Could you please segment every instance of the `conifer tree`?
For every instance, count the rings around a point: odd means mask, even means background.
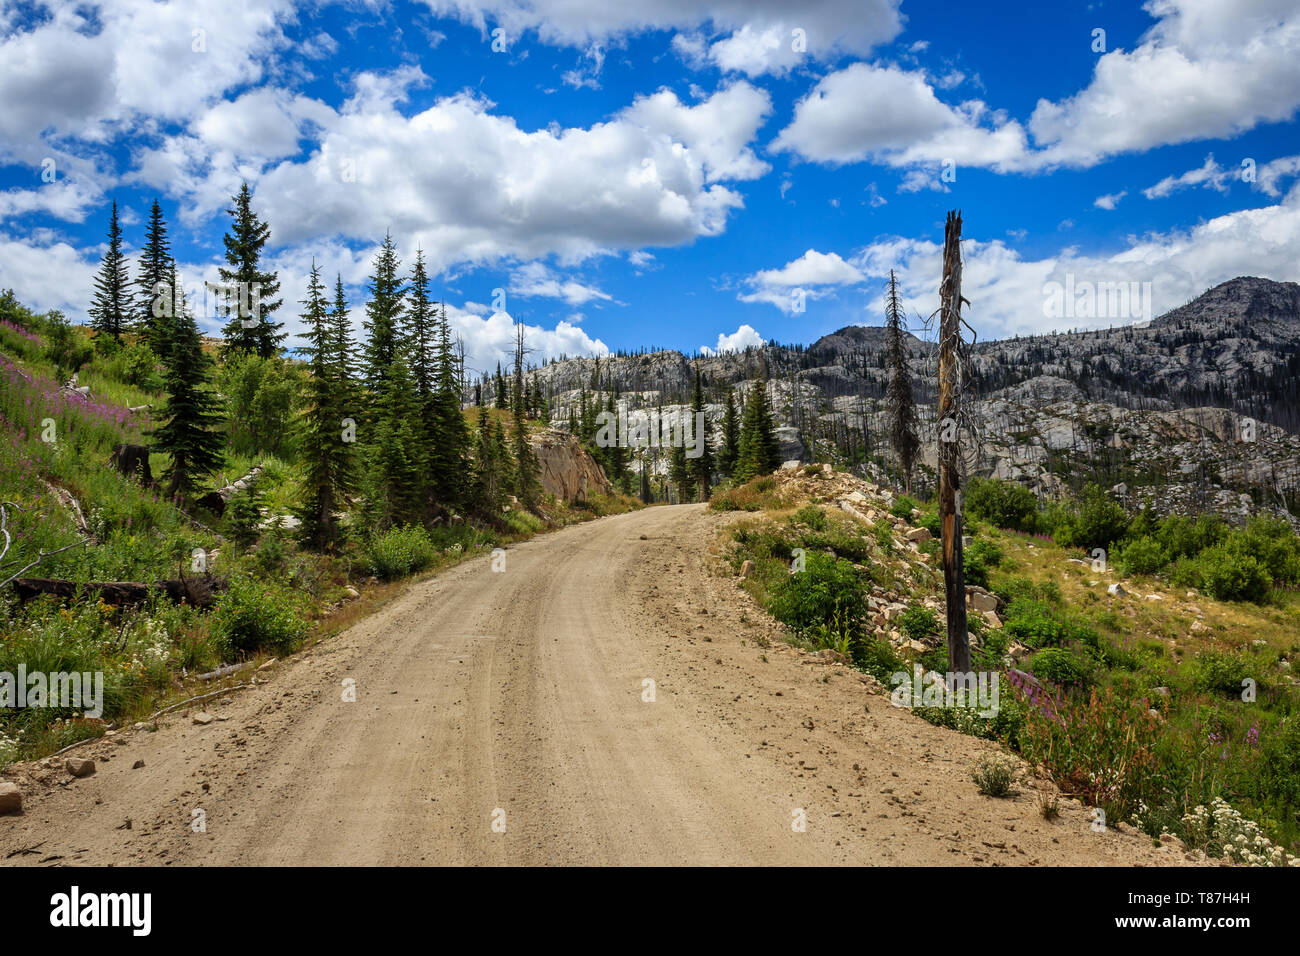
[[[151,207],[144,246],[141,251],[137,282],[138,290],[136,329],[157,355],[165,358],[165,343],[169,340],[174,309],[169,303],[171,296],[170,279],[174,264],[170,252],[165,223],[159,202],[154,198]]]
[[[174,266],[169,277],[169,285],[176,293],[171,339],[167,344],[167,360],[164,376],[164,390],[167,396],[164,413],[164,423],[152,432],[153,448],[170,456],[170,463],[164,475],[168,495],[188,496],[195,486],[197,478],[210,472],[218,466],[222,457],[223,437],[215,429],[221,417],[216,410],[216,401],[209,384],[210,359],[203,352],[201,339],[196,323],[178,286]]]
[[[367,317],[364,323],[368,336],[364,349],[364,382],[375,395],[381,394],[383,384],[396,358],[403,338],[402,329],[404,308],[403,291],[399,274],[400,263],[390,233],[384,241],[374,263],[374,271],[368,287],[371,297],[366,306]]]
[[[889,377],[886,393],[886,402],[889,408],[889,428],[890,440],[898,457],[907,490],[911,490],[912,474],[920,445],[917,433],[917,418],[902,339],[906,326],[894,272],[891,269],[889,290],[886,302],[886,336]]]
[[[470,435],[461,409],[461,394],[457,360],[451,341],[450,327],[444,305],[436,316],[437,340],[434,367],[435,375],[429,420],[434,430],[433,454],[429,466],[435,500],[449,508],[460,505],[464,501],[466,469]]]
[[[495,406],[499,409],[507,409],[507,393],[500,363],[498,360],[495,378]]]
[[[320,280],[319,270],[313,262],[302,318],[306,331],[302,336],[309,343],[305,349],[310,376],[305,385],[306,404],[301,419],[303,434],[301,462],[303,473],[303,502],[297,513],[302,523],[303,539],[317,547],[325,547],[337,538],[337,524],[334,516],[356,489],[355,445],[345,440],[342,421],[345,417],[346,377],[338,358],[337,330],[326,310],[325,288]],[[336,288],[336,310],[343,299],[341,278]]]
[[[709,445],[708,427],[700,373],[696,370],[694,392],[691,408],[691,428],[700,430],[700,434],[692,434],[701,452],[698,457],[688,459],[688,470],[692,481],[696,488],[699,501],[708,501],[714,467],[714,457]]]
[[[717,466],[719,473],[726,477],[731,477],[739,455],[740,419],[735,400],[734,389],[728,386],[726,397],[726,407],[721,425],[722,441],[717,453]]]
[[[418,418],[418,402],[404,349],[399,348],[382,382],[375,411],[374,438],[371,448],[371,465],[372,479],[370,516],[377,527],[384,528],[418,521],[421,510],[420,488],[422,480],[420,444],[415,429]]]
[[[251,210],[251,194],[245,181],[234,198],[234,207],[226,210],[233,220],[230,229],[224,237],[225,258],[229,268],[219,268],[219,274],[228,291],[232,304],[224,331],[224,353],[239,352],[257,355],[264,359],[275,357],[288,334],[281,332],[283,324],[274,321],[272,316],[282,303],[277,297],[279,285],[276,273],[264,271],[261,266],[264,249],[270,235],[269,227]]]
[[[737,462],[733,474],[739,481],[747,481],[757,476],[768,474],[780,466],[780,450],[767,397],[767,378],[760,378],[754,385],[743,415]]]
[[[668,474],[669,480],[676,486],[680,503],[684,503],[690,496],[692,488],[692,480],[683,444],[674,444],[670,450]]]
[[[122,334],[130,323],[133,299],[128,271],[122,248],[122,233],[119,225],[116,201],[112,203],[109,228],[109,246],[102,261],[100,271],[95,281],[95,292],[92,306],[89,311],[93,320],[92,325],[99,335],[110,336],[115,341],[120,341]]]

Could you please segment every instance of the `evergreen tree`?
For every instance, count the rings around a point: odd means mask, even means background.
[[[210,472],[221,463],[223,438],[215,429],[221,417],[216,410],[216,401],[209,385],[210,360],[203,352],[201,338],[193,316],[188,309],[183,292],[179,291],[174,266],[168,280],[171,288],[177,290],[172,328],[173,333],[167,347],[168,360],[165,367],[164,388],[167,396],[163,424],[152,432],[153,448],[170,456],[171,461],[163,477],[167,482],[167,494],[188,496],[195,486],[197,478]]]
[[[377,395],[381,393],[383,384],[396,357],[403,339],[402,328],[404,307],[403,292],[399,275],[400,264],[390,233],[384,241],[374,263],[374,271],[369,284],[370,300],[366,306],[367,320],[363,323],[368,335],[364,350],[364,380],[367,387]]]
[[[230,268],[219,268],[220,276],[234,302],[227,324],[223,330],[225,341],[223,351],[256,354],[265,360],[278,355],[287,334],[280,331],[284,324],[273,321],[272,314],[281,306],[281,300],[275,298],[279,291],[277,273],[264,271],[261,267],[263,252],[270,235],[269,227],[251,210],[251,196],[246,181],[234,198],[234,207],[226,210],[233,220],[231,227],[224,237],[225,259]]]
[[[500,363],[498,361],[495,378],[495,406],[499,409],[507,409],[507,393]]]
[[[679,503],[684,503],[689,498],[692,487],[692,480],[683,444],[674,444],[670,450],[668,474],[669,480],[677,487]]]
[[[747,481],[757,476],[770,473],[780,466],[780,450],[767,397],[767,378],[761,378],[754,385],[748,402],[745,407],[734,475],[739,481]]]
[[[406,293],[406,343],[415,390],[415,403],[419,413],[414,425],[418,445],[420,484],[417,494],[425,510],[431,510],[434,499],[440,498],[433,472],[441,467],[438,423],[435,419],[435,391],[439,374],[441,357],[437,356],[435,338],[436,317],[428,292],[428,280],[422,249],[417,248],[416,258]]]
[[[136,329],[157,355],[165,357],[164,345],[170,338],[174,310],[170,304],[171,298],[170,280],[174,265],[170,252],[165,223],[159,202],[155,198],[151,207],[144,246],[141,251],[137,282],[138,290]]]
[[[326,311],[325,287],[321,284],[319,270],[313,262],[302,318],[307,331],[301,336],[309,342],[305,350],[310,375],[305,386],[305,407],[301,419],[303,434],[301,463],[303,472],[303,503],[296,511],[302,523],[303,539],[317,547],[323,547],[337,539],[336,513],[356,489],[355,446],[344,439],[342,420],[346,417],[346,374],[340,362],[336,326]],[[347,313],[340,279],[336,287],[335,309]]]
[[[697,457],[688,459],[688,470],[692,481],[696,487],[699,501],[708,501],[714,466],[714,458],[708,442],[708,427],[700,373],[696,370],[694,392],[691,408],[691,429],[699,429],[701,433],[693,436],[702,453]]]
[[[418,402],[404,349],[399,348],[380,386],[371,452],[372,487],[368,518],[380,529],[418,521],[421,509],[420,487],[422,481],[420,444],[415,428],[418,418]]]
[[[917,418],[902,341],[906,326],[894,273],[891,269],[889,291],[886,303],[886,326],[887,360],[889,367],[889,379],[886,392],[886,403],[889,408],[889,428],[890,440],[898,457],[907,490],[911,490],[912,473],[919,450],[917,431]]]
[[[722,443],[718,450],[717,459],[717,466],[719,473],[726,477],[731,478],[739,453],[740,419],[735,400],[734,389],[728,386],[726,397],[726,407],[721,425],[722,435]]]
[[[464,501],[466,466],[470,435],[461,408],[461,394],[456,357],[451,342],[450,327],[444,306],[439,310],[436,321],[438,338],[435,357],[435,375],[430,421],[434,430],[433,456],[429,466],[436,501],[447,507],[455,507]]]
[[[92,325],[99,335],[111,336],[114,341],[118,341],[130,322],[133,300],[125,257],[122,251],[122,235],[118,220],[116,200],[112,204],[109,229],[109,247],[102,261],[100,272],[95,281],[95,293],[92,306],[89,312],[93,320]]]

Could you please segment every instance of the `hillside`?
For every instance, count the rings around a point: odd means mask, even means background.
[[[1110,487],[1123,484],[1131,501],[1188,514],[1210,509],[1238,521],[1258,511],[1293,517],[1300,509],[1300,284],[1238,277],[1146,325],[975,343],[970,349],[968,450],[970,473],[1012,479],[1049,498],[1092,481]],[[852,466],[878,481],[894,477],[884,435],[886,364],[883,328],[849,326],[804,347],[773,345],[718,355],[687,356],[675,351],[556,361],[529,372],[549,400],[553,425],[563,428],[584,399],[602,406],[615,394],[626,411],[661,409],[668,416],[682,414],[697,369],[706,384],[709,420],[717,440],[723,391],[730,385],[743,397],[759,378],[766,378],[786,457]],[[905,348],[924,429],[933,430],[934,355],[930,344],[908,334]],[[664,474],[665,462],[655,458],[648,466]]]

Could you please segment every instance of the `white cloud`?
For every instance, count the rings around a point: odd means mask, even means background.
[[[512,40],[534,30],[543,42],[584,48],[594,41],[618,40],[647,29],[686,31],[675,38],[673,47],[692,64],[711,63],[721,69],[754,75],[785,72],[807,59],[826,62],[845,54],[866,55],[874,46],[892,40],[903,30],[898,0],[805,0],[793,12],[787,0],[645,0],[635,3],[618,3],[607,0],[424,0],[436,14],[457,17],[483,31],[500,26]],[[800,50],[795,30],[802,30],[804,50]]]
[[[727,352],[741,351],[749,347],[760,347],[766,343],[763,337],[751,326],[747,324],[741,324],[735,333],[729,334],[719,333],[715,348],[705,345],[700,347],[701,353],[705,355],[715,355]]]
[[[90,208],[103,202],[103,191],[73,179],[59,179],[52,183],[30,189],[11,188],[0,193],[0,221],[32,213],[41,213],[69,222],[83,222]]]
[[[1289,120],[1300,105],[1300,7],[1292,0],[1149,0],[1144,9],[1159,20],[1131,51],[1115,49],[1099,57],[1089,86],[1061,102],[1039,101],[1028,124],[1038,145],[1045,148],[1044,162],[1091,166],[1112,155],[1201,139],[1230,137],[1263,123]]]
[[[493,312],[485,317],[466,310],[448,307],[448,318],[454,335],[459,335],[465,345],[467,374],[471,376],[494,371],[498,361],[506,368],[512,363],[515,343],[515,322],[507,312]],[[592,338],[579,326],[561,319],[553,328],[524,324],[526,348],[531,349],[527,359],[536,365],[550,358],[601,355],[609,354],[609,347],[598,338]]]
[[[1127,194],[1127,190],[1121,190],[1119,193],[1107,194],[1097,197],[1094,201],[1094,206],[1106,210],[1114,210],[1118,204]]]
[[[562,299],[571,306],[580,306],[593,300],[613,301],[612,296],[597,288],[571,279],[563,280],[541,262],[530,262],[515,270],[511,275],[510,292],[526,297],[544,297]]]
[[[572,263],[603,252],[682,243],[723,232],[729,213],[744,204],[740,195],[717,180],[753,178],[767,169],[747,146],[770,107],[767,95],[741,82],[689,107],[665,91],[639,99],[610,121],[587,128],[521,130],[512,118],[491,113],[491,104],[465,94],[440,99],[424,111],[407,118],[393,107],[401,84],[373,82],[337,112],[322,118],[319,146],[308,159],[284,161],[256,179],[256,195],[280,242],[294,243],[333,234],[368,241],[388,230],[422,244],[435,271],[457,263],[555,256]],[[207,201],[210,212],[230,190],[224,182]]]
[[[746,278],[743,283],[750,291],[740,293],[737,298],[743,302],[772,304],[788,314],[798,309],[797,303],[809,298],[818,299],[833,294],[833,287],[856,284],[864,279],[863,273],[836,253],[822,253],[810,248],[800,257],[788,263],[780,269],[762,270]]]
[[[1174,230],[1131,239],[1127,247],[1112,254],[1084,255],[1069,247],[1056,256],[1035,260],[1024,259],[1000,240],[965,239],[964,243],[963,293],[971,304],[963,313],[983,339],[1077,327],[1119,325],[1125,321],[1050,318],[1044,312],[1046,282],[1064,282],[1068,273],[1078,282],[1151,282],[1154,316],[1185,303],[1211,286],[1242,274],[1291,281],[1297,280],[1295,250],[1300,244],[1300,189],[1298,185],[1278,204],[1258,209],[1241,210],[1212,219],[1185,231]],[[896,268],[910,310],[928,316],[938,307],[937,287],[942,268],[940,243],[898,237],[873,243],[848,260],[868,277],[883,279]],[[868,314],[881,314],[879,300],[868,306]]]
[[[91,300],[93,272],[97,265],[98,252],[79,250],[63,241],[37,243],[0,234],[0,288],[12,288],[23,303],[40,312],[57,308],[74,319],[85,314],[86,304]]]
[[[1143,190],[1143,195],[1148,199],[1162,198],[1180,190],[1196,186],[1213,189],[1224,194],[1229,190],[1225,182],[1228,174],[1214,159],[1213,155],[1209,155],[1202,166],[1179,175],[1166,177],[1154,185]]]
[[[1281,183],[1300,174],[1300,155],[1294,155],[1275,159],[1257,169],[1255,186],[1260,190],[1271,196],[1276,197],[1281,195]]]
[[[939,101],[924,71],[908,71],[892,66],[878,66],[858,62],[824,77],[796,106],[793,121],[780,132],[773,144],[774,150],[794,152],[805,160],[836,164],[867,161],[901,167],[950,163],[1004,172],[1031,168],[1026,136],[1020,124],[972,99],[954,107]]]

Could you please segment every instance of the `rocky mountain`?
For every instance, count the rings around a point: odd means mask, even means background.
[[[1244,276],[1221,284],[1188,303],[1143,324],[974,343],[965,355],[967,408],[964,443],[969,471],[1019,481],[1046,495],[1097,480],[1134,502],[1149,501],[1163,509],[1215,509],[1237,519],[1261,507],[1279,513],[1300,512],[1300,284]],[[552,423],[562,428],[584,399],[604,404],[613,393],[624,412],[660,410],[667,416],[681,415],[698,369],[709,395],[708,417],[716,432],[726,386],[733,386],[741,400],[765,377],[787,458],[845,463],[877,481],[888,481],[893,464],[885,439],[887,414],[882,402],[888,377],[884,328],[850,325],[805,346],[774,344],[716,356],[664,351],[556,361],[528,372],[548,397]],[[904,343],[924,429],[932,430],[936,356],[933,344],[908,334]],[[932,434],[925,464],[934,467]],[[654,469],[663,472],[662,456],[655,456]]]

